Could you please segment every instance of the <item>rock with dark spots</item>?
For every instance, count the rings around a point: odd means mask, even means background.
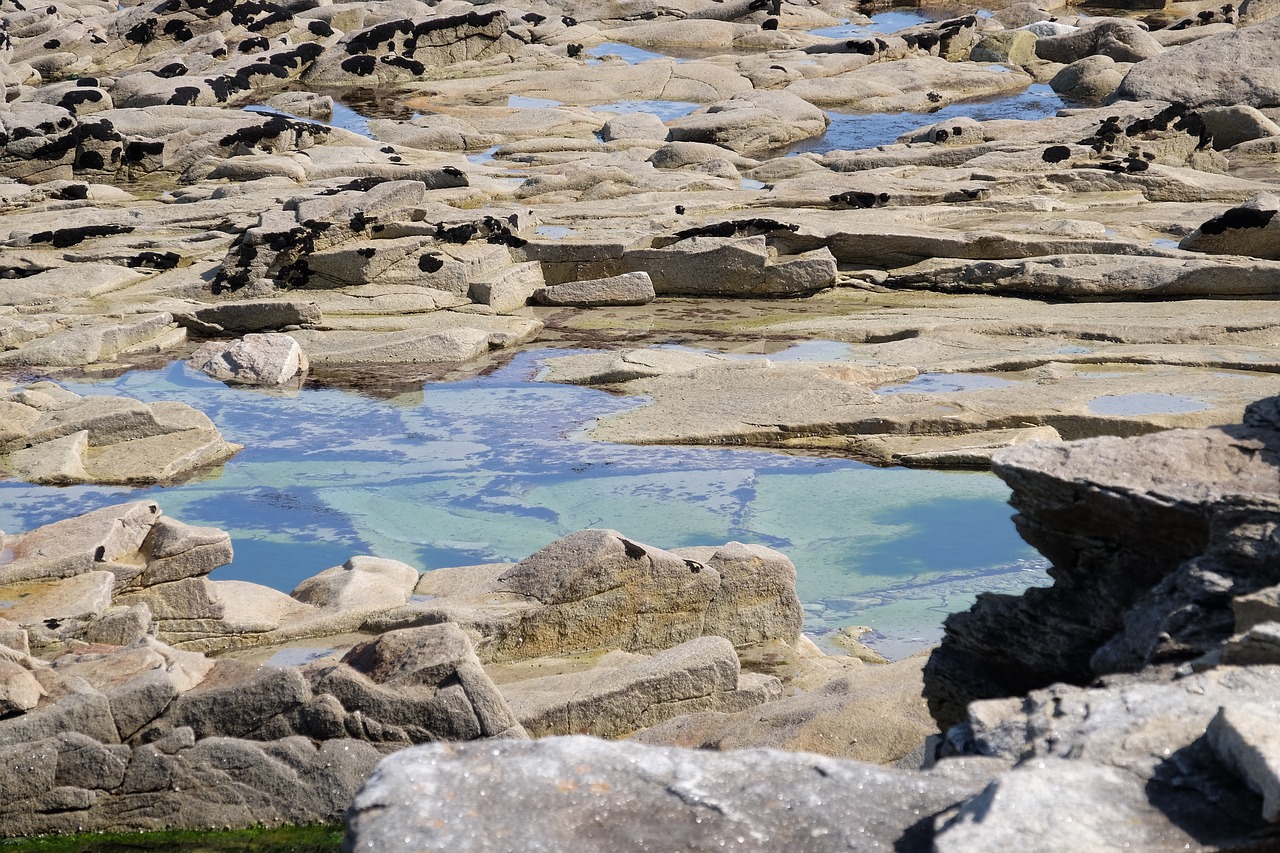
[[[1229,209],[1207,221],[1179,242],[1179,248],[1208,254],[1239,255],[1280,261],[1280,220],[1275,219],[1280,207],[1280,198],[1268,191],[1255,196],[1242,205]]]
[[[528,848],[719,851],[728,839],[742,838],[746,849],[829,851],[879,847],[926,851],[932,836],[928,821],[979,790],[988,778],[976,765],[955,765],[949,773],[916,774],[806,754],[759,750],[718,753],[573,737],[478,745],[440,744],[405,750],[381,762],[357,797],[348,816],[346,849],[387,851],[453,850],[506,851],[514,844]],[[493,801],[508,804],[499,810],[489,806]]]
[[[160,514],[159,506],[150,500],[108,507],[47,525],[14,537],[6,537],[5,549],[11,549],[12,559],[0,569],[0,583],[9,584],[32,580],[68,577],[132,562]]]

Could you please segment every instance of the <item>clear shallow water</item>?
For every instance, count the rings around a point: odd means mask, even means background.
[[[932,16],[916,10],[894,10],[871,16],[871,24],[856,24],[846,21],[839,25],[809,30],[811,34],[822,37],[835,38],[855,38],[864,35],[890,33],[937,19]]]
[[[143,498],[157,499],[166,513],[186,522],[220,527],[231,533],[237,557],[213,579],[244,579],[289,591],[301,580],[358,553],[396,558],[422,569],[520,559],[568,532],[587,527],[612,527],[639,541],[662,547],[720,544],[732,540],[765,544],[785,552],[798,566],[800,593],[808,611],[806,629],[819,633],[849,624],[873,624],[889,654],[938,637],[945,613],[968,606],[974,594],[987,589],[1014,591],[1044,580],[1043,565],[1013,531],[1005,486],[991,475],[877,469],[844,460],[746,450],[612,445],[582,438],[590,419],[636,406],[637,401],[586,388],[532,382],[541,358],[566,351],[525,353],[490,374],[380,401],[338,389],[305,389],[293,399],[229,387],[190,371],[181,363],[93,384],[68,384],[79,393],[121,393],[145,400],[181,400],[206,412],[230,440],[247,445],[217,476],[168,488],[45,487],[0,482],[0,528],[16,532],[112,503]]]
[[[1034,120],[1053,116],[1068,104],[1045,84],[1033,84],[1021,93],[1012,96],[955,103],[930,113],[877,113],[859,114],[828,111],[831,123],[822,137],[801,142],[789,150],[791,154],[805,152],[824,153],[836,150],[853,150],[891,144],[902,135],[950,118],[967,117],[980,121],[1003,119]]]
[[[686,116],[698,108],[698,103],[658,100],[623,100],[608,104],[593,106],[588,109],[594,111],[624,114],[641,112],[655,115],[663,121],[668,121]]]
[[[615,55],[630,64],[635,64],[656,59],[668,59],[673,58],[664,54],[651,51],[618,42],[606,42],[588,49],[584,52],[593,59],[585,60],[588,65],[601,65],[600,57],[608,55]]]
[[[1180,395],[1156,393],[1134,393],[1132,394],[1110,395],[1098,397],[1088,402],[1087,409],[1098,414],[1131,415],[1174,414],[1207,410],[1210,406],[1202,401]]]
[[[957,373],[953,374],[942,374],[924,373],[903,384],[876,389],[877,394],[910,393],[948,393],[984,389],[993,389],[1013,386],[1015,382],[990,375]]]

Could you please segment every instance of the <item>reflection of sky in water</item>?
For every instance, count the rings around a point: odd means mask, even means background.
[[[989,375],[957,373],[953,374],[938,374],[924,373],[907,382],[899,385],[878,388],[875,393],[882,394],[907,393],[949,393],[973,390],[1002,388],[1014,385],[1012,381]]]
[[[1127,415],[1175,414],[1207,410],[1210,406],[1202,401],[1179,395],[1156,393],[1133,393],[1097,397],[1089,402],[1087,408],[1096,414]]]
[[[823,137],[803,141],[790,149],[791,153],[809,152],[824,153],[836,150],[853,150],[891,144],[901,135],[950,118],[967,117],[980,121],[1004,119],[1035,120],[1053,116],[1068,104],[1045,84],[1033,84],[1022,92],[1012,96],[966,101],[945,106],[933,113],[870,113],[862,114],[828,111],[831,123]]]
[[[585,53],[594,59],[587,60],[587,64],[600,64],[599,56],[614,55],[619,57],[631,65],[655,59],[666,59],[671,58],[664,54],[654,52],[618,42],[607,42],[586,49]]]
[[[698,108],[698,104],[687,102],[656,100],[623,100],[611,103],[588,108],[593,111],[623,114],[632,113],[649,113],[664,121],[668,121],[686,116]]]
[[[232,535],[237,559],[213,578],[250,580],[288,591],[304,578],[362,552],[400,559],[421,569],[520,559],[568,532],[587,527],[609,527],[657,547],[713,545],[737,539],[782,549],[798,566],[801,597],[812,605],[808,626],[820,629],[853,622],[878,623],[855,605],[860,594],[877,607],[897,601],[886,589],[898,584],[936,583],[955,571],[983,577],[964,600],[945,598],[950,610],[966,606],[973,592],[1016,579],[1019,586],[1038,579],[1024,564],[1033,554],[1014,533],[1004,485],[990,475],[877,469],[840,459],[782,455],[763,451],[678,447],[637,447],[582,440],[588,420],[624,410],[639,403],[589,388],[529,382],[543,353],[526,353],[488,376],[429,386],[384,402],[335,389],[306,389],[294,399],[235,389],[188,371],[181,363],[92,385],[70,385],[80,393],[121,393],[145,400],[182,400],[206,412],[230,440],[247,445],[216,477],[167,488],[44,487],[0,482],[0,527],[15,532],[112,503],[149,496],[178,520],[226,529]],[[936,635],[943,613],[936,588],[901,630]]]
[[[809,31],[813,35],[831,38],[853,38],[870,34],[878,34],[889,33],[928,22],[934,19],[921,11],[895,10],[871,16],[871,24],[855,24],[847,22],[835,26],[820,28]]]

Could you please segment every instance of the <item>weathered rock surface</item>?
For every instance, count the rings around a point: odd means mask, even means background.
[[[983,765],[957,766],[950,772],[922,775],[822,757],[765,750],[715,753],[573,737],[474,749],[465,745],[442,744],[402,752],[380,764],[352,806],[344,850],[446,850],[462,845],[479,850],[506,850],[518,837],[522,845],[562,849],[717,849],[729,838],[748,849],[801,848],[814,851],[890,846],[906,838],[900,849],[927,850],[931,834],[926,823],[918,834],[912,828],[975,793],[985,781]],[[478,808],[496,797],[514,805],[509,809]],[[475,818],[462,822],[450,819],[460,809],[475,809]]]
[[[146,404],[124,397],[94,396],[81,397],[47,381],[9,389],[0,414],[8,469],[21,480],[48,485],[68,485],[80,483],[143,484],[171,482],[226,461],[242,448],[225,440],[207,416],[185,404],[165,402]]]
[[[272,386],[285,385],[305,377],[309,362],[296,341],[285,334],[251,334],[229,345],[211,342],[200,347],[187,361],[196,369],[227,383]]]

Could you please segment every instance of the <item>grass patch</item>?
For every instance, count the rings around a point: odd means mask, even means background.
[[[217,831],[174,831],[131,833],[99,833],[65,836],[47,836],[28,838],[0,839],[0,853],[137,853],[141,851],[171,851],[175,853],[337,853],[343,834],[342,826],[320,826],[288,827]]]

